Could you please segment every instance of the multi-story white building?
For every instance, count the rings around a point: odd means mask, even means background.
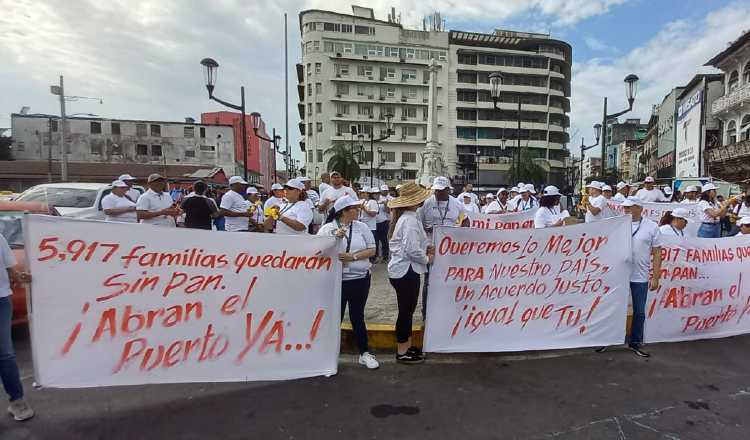
[[[236,173],[233,130],[231,125],[211,125],[196,123],[191,117],[182,122],[175,122],[108,119],[88,117],[75,117],[66,119],[66,140],[69,163],[82,163],[201,166],[207,168],[221,167],[228,176]],[[60,162],[61,156],[60,117],[52,115],[34,115],[12,114],[11,119],[13,141],[12,152],[14,160]]]
[[[601,171],[601,157],[586,157],[583,162],[582,167],[582,176],[584,181],[592,177],[600,175]]]
[[[407,30],[391,16],[388,21],[376,20],[370,8],[353,7],[353,15],[314,10],[300,12],[303,60],[297,67],[299,96],[300,128],[306,153],[305,172],[311,176],[328,170],[325,152],[333,143],[356,144],[358,133],[365,133],[365,151],[361,163],[364,177],[369,174],[369,137],[385,135],[385,114],[394,114],[395,135],[375,146],[374,166],[388,182],[416,178],[426,139],[430,59],[436,60],[440,67],[437,80],[437,115],[440,152],[455,183],[509,184],[508,173],[519,139],[522,148],[528,147],[536,161],[546,169],[549,182],[560,185],[565,177],[570,103],[571,47],[546,35],[497,30],[492,35],[444,30],[434,24],[431,30]],[[489,73],[500,72],[505,77],[497,110],[490,95]],[[522,102],[520,134],[518,128],[518,100]]]
[[[731,182],[739,182],[747,179],[750,174],[750,32],[746,32],[723,51],[712,58],[705,65],[716,67],[724,72],[724,91],[723,96],[715,100],[711,106],[711,114],[722,121],[722,128],[720,136],[721,145],[710,149],[710,143],[706,143],[709,171],[711,175]]]
[[[358,135],[363,133],[365,152],[359,159],[363,177],[369,176],[370,160],[374,158],[375,176],[390,182],[416,178],[426,139],[429,90],[429,64],[434,58],[440,66],[438,77],[438,133],[444,158],[449,163],[454,150],[446,145],[447,130],[448,36],[447,32],[407,30],[394,20],[384,21],[375,19],[371,8],[353,7],[353,15],[316,10],[300,12],[300,30],[302,34],[302,63],[297,65],[300,125],[305,151],[305,173],[316,177],[327,170],[329,156],[324,152],[338,143],[350,148],[353,143],[359,145]],[[373,148],[375,158],[370,157],[370,140],[386,136],[386,115],[393,115],[393,134],[386,140],[379,142]]]

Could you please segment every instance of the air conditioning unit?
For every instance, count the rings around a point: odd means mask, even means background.
[[[367,60],[368,58],[368,56],[367,55],[363,55],[363,60]]]
[[[371,75],[370,77],[369,75],[368,80],[373,80],[374,79]]]
[[[423,103],[428,103],[429,101],[429,99],[427,98],[423,98]]]
[[[405,59],[404,58],[400,58],[400,62],[403,63],[405,62]]]
[[[374,115],[373,114],[369,114],[369,119],[373,119],[374,117]]]
[[[342,114],[341,113],[337,113],[336,116],[337,117],[342,117]]]
[[[374,99],[374,95],[369,95],[368,98],[369,99],[371,100]]]
[[[337,94],[336,97],[336,98],[340,98],[343,96],[341,94]]]
[[[384,101],[385,99],[385,97],[383,96],[381,96],[380,95],[379,100]]]
[[[407,98],[405,97],[401,97],[401,101],[404,102],[408,101],[407,100]]]
[[[403,83],[407,82],[407,79],[402,77],[401,82],[405,82]]]
[[[342,56],[342,54],[340,53],[336,53],[336,57],[341,58]]]
[[[407,119],[407,117],[405,116],[401,116],[401,120],[404,121],[408,120]]]
[[[401,140],[406,140],[406,135],[402,135],[401,138]]]
[[[341,74],[339,73],[337,73],[336,76],[336,78],[341,78]]]
[[[427,84],[430,82],[427,80],[423,80],[423,84]]]

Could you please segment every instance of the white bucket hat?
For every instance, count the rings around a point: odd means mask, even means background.
[[[284,186],[302,191],[306,190],[305,189],[305,186],[303,182],[296,178],[287,181]]]
[[[561,195],[558,188],[555,186],[548,186],[544,188],[543,192],[543,196],[559,196]]]
[[[690,213],[687,209],[683,208],[675,208],[671,213],[672,217],[679,218],[686,220],[689,220]]]
[[[702,187],[702,192],[706,192],[712,190],[716,190],[719,188],[712,183],[708,183]]]
[[[594,181],[593,181],[586,185],[586,188],[594,188],[600,190],[600,191],[603,190],[603,186],[602,182]]]
[[[444,190],[448,188],[451,188],[450,181],[447,177],[446,177],[438,176],[440,177],[435,177],[431,189],[436,190]]]
[[[339,212],[347,207],[356,206],[361,206],[362,202],[350,196],[345,196],[338,199],[334,204],[334,211]]]
[[[241,184],[245,185],[248,183],[240,176],[231,176],[228,182],[230,186],[234,184]]]

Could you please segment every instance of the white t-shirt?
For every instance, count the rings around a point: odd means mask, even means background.
[[[526,211],[532,209],[537,206],[536,200],[531,197],[527,200],[523,200],[523,196],[518,196],[520,197],[516,200],[515,207],[518,212]]]
[[[238,193],[232,190],[230,190],[223,195],[220,204],[220,208],[237,213],[248,212],[251,205],[251,203]],[[243,231],[247,231],[249,227],[249,219],[246,217],[227,217],[225,219],[225,230],[229,232]]]
[[[380,223],[384,222],[389,221],[390,217],[389,213],[386,210],[387,204],[390,199],[389,196],[383,196],[381,195],[377,201],[378,205],[379,205],[379,209],[378,213],[376,217],[376,223]]]
[[[373,234],[367,225],[358,221],[354,221],[351,225],[351,241],[349,247],[349,253],[355,253],[367,249],[374,249],[376,246]],[[348,280],[364,278],[370,272],[371,264],[368,258],[363,258],[358,260],[349,262],[343,265],[343,280]],[[335,220],[322,226],[316,235],[323,236],[335,236],[336,232],[340,227]],[[345,237],[339,241],[339,252],[342,253],[346,252],[347,244],[349,241],[349,228],[346,228],[347,232]]]
[[[652,248],[662,246],[661,234],[659,230],[659,226],[651,220],[646,218],[641,218],[641,222],[632,222],[631,234],[632,238],[632,252],[631,271],[630,282],[648,282],[652,262],[651,257]]]
[[[621,193],[617,192],[612,198],[612,200],[619,202],[623,202],[626,200],[626,196]]]
[[[168,192],[163,192],[159,194],[149,188],[139,199],[136,204],[136,209],[141,211],[156,212],[172,207],[174,202],[171,196]],[[141,224],[148,224],[162,226],[176,227],[175,219],[170,216],[162,215],[157,217],[146,219],[140,221]]]
[[[276,224],[275,233],[287,235],[308,235],[308,228],[312,220],[313,215],[308,204],[303,201],[301,202],[287,203],[280,208],[280,217]],[[305,229],[301,231],[296,231],[281,221],[281,217],[284,217],[295,220],[301,223],[305,226]]]
[[[134,202],[135,204],[141,195],[141,192],[134,188],[130,188],[126,193],[126,196]]]
[[[605,213],[607,209],[606,205],[608,200],[602,195],[600,195],[589,199],[589,201],[592,206],[601,210],[597,215],[592,214],[587,208],[585,215],[585,222],[588,223],[598,221],[606,218]]]
[[[702,200],[698,203],[698,207],[701,213],[701,221],[704,223],[719,223],[720,219],[709,216],[706,212],[707,209],[719,209],[719,205],[715,202],[712,203],[704,200]]]
[[[17,261],[6,239],[1,234],[0,237],[0,298],[9,297],[12,293],[7,269],[12,268],[17,265]]]
[[[559,206],[555,206],[550,209],[546,207],[541,207],[536,211],[534,219],[534,228],[538,229],[543,228],[551,227],[557,223],[560,219],[561,215]]]
[[[319,194],[321,194],[321,195],[329,188],[332,186],[324,182],[321,182],[318,187]]]
[[[320,196],[315,190],[311,189],[310,190],[306,190],[307,195],[307,199],[311,202],[313,207],[315,207],[318,203],[320,199]]]
[[[352,188],[348,187],[342,185],[341,187],[337,189],[331,186],[321,193],[321,200],[330,200],[331,204],[328,206],[332,206],[333,202],[346,195],[348,195],[356,199],[359,198],[355,192]]]
[[[636,197],[645,202],[667,202],[669,201],[661,190],[655,187],[650,190],[643,188],[639,189],[636,194]]]
[[[699,203],[699,199],[690,200],[688,199],[684,199],[679,203],[684,204],[695,204]]]
[[[264,210],[266,210],[273,206],[277,206],[280,207],[286,203],[283,198],[279,198],[274,196],[272,196],[268,198],[264,204]]]
[[[738,218],[742,218],[750,216],[750,207],[748,206],[744,203],[742,203],[742,204],[737,212],[737,214]]]
[[[376,230],[377,216],[378,214],[372,217],[366,214],[363,208],[360,212],[360,222],[366,224],[371,231]],[[366,201],[367,210],[373,212],[379,212],[380,206],[376,200],[370,199]]]
[[[472,203],[476,204],[478,207],[479,203],[479,198],[475,193],[471,192],[465,192],[462,194],[467,194],[470,196]]]
[[[659,227],[659,230],[662,236],[670,236],[685,237],[685,233],[684,230],[679,230],[681,229],[676,228],[670,224],[666,224]]]
[[[470,202],[469,204],[463,203],[463,207],[465,212],[479,213],[480,211],[478,207],[474,202]]]
[[[432,240],[432,231],[434,226],[453,226],[457,224],[460,214],[464,212],[463,204],[450,195],[448,201],[440,201],[439,203],[434,195],[426,199],[423,206],[418,209],[416,215],[417,219],[421,221],[424,229],[427,233],[429,242]]]
[[[125,196],[120,197],[112,193],[110,193],[102,199],[101,204],[103,210],[112,209],[131,208],[137,205]],[[131,211],[116,215],[106,215],[105,220],[112,222],[138,223],[136,211]]]
[[[509,208],[509,201],[504,204],[498,200],[495,200],[489,204],[486,208],[485,212],[489,214],[497,214],[506,213]]]

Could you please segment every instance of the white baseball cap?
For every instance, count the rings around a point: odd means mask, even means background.
[[[495,197],[495,195],[491,193],[488,193],[485,197],[489,199],[494,199]]]
[[[672,217],[679,218],[686,220],[688,220],[690,215],[690,213],[687,209],[683,208],[675,208],[671,213]]]
[[[132,176],[128,174],[122,174],[124,175],[119,176],[117,180],[121,181],[136,180],[138,180]]]
[[[667,195],[672,195],[673,193],[672,188],[668,186],[665,186],[663,189],[664,193]]]
[[[622,207],[626,207],[639,206],[643,206],[643,201],[636,197],[632,196],[629,196],[621,205]]]
[[[113,181],[111,185],[113,187],[128,187],[128,186],[125,182],[120,179]]]
[[[654,183],[655,181],[653,177],[649,176],[648,176],[644,179],[644,183]]]
[[[305,186],[303,182],[296,178],[287,181],[284,185],[286,187],[297,189],[303,191],[305,190]]]
[[[536,192],[535,188],[533,184],[526,184],[524,188],[532,194],[536,194]]]
[[[697,192],[697,187],[692,185],[689,186],[688,185],[684,191],[685,193],[692,192]]]
[[[236,184],[240,184],[247,185],[247,182],[240,176],[231,176],[228,182],[230,186]]]
[[[603,182],[593,181],[586,185],[586,188],[594,188],[600,190],[600,191],[603,190]]]
[[[558,188],[555,186],[548,186],[544,188],[543,192],[543,196],[559,196],[561,195]]]
[[[737,226],[750,225],[750,216],[746,216],[741,218],[736,222]]]
[[[439,176],[440,177],[435,177],[431,189],[436,190],[444,190],[448,188],[451,188],[450,181],[447,177]]]
[[[348,195],[338,199],[334,204],[334,211],[339,212],[347,207],[356,206],[361,206],[362,202]]]
[[[518,187],[512,187],[510,190],[511,194],[513,192],[518,193],[519,191]]]
[[[381,192],[388,191],[390,190],[388,186],[389,185],[384,184],[380,186],[380,190]]]
[[[257,188],[252,186],[251,186],[247,188],[246,193],[247,194],[258,194],[259,192]]]
[[[464,199],[462,198],[467,198],[467,197],[471,199],[472,197],[470,193],[468,192],[464,192],[459,195],[459,198]]]
[[[271,189],[272,191],[277,190],[283,190],[284,188],[281,184],[275,183],[271,186]]]
[[[305,176],[301,176],[297,179],[304,183],[305,182],[307,182],[311,180],[309,177]]]
[[[610,191],[610,192],[612,191],[612,187],[609,185],[606,184],[602,186],[602,191]]]
[[[617,183],[616,187],[618,191],[626,187],[627,187],[631,186],[627,183],[623,181],[621,181]]]
[[[719,188],[712,183],[706,183],[702,188],[702,192],[706,192],[711,190],[715,190]]]
[[[520,182],[515,186],[520,189],[526,186],[523,182]]]

